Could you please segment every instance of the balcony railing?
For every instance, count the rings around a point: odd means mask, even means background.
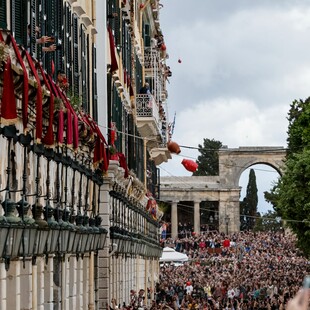
[[[136,107],[138,126],[141,130],[140,131],[143,136],[156,136],[160,137],[160,141],[157,142],[163,143],[165,139],[166,134],[166,130],[163,126],[162,120],[161,120],[159,112],[159,108],[158,104],[154,99],[153,95],[143,94],[138,94],[136,97]]]
[[[160,70],[160,60],[159,56],[160,56],[159,52],[155,49],[145,49],[144,54],[144,61],[145,69],[155,69]]]

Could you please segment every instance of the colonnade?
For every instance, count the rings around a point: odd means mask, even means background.
[[[227,197],[225,197],[225,200],[220,200],[219,203],[218,215],[218,223],[219,225],[218,230],[225,233],[230,234],[228,233],[236,232],[240,230],[240,217],[239,202],[238,197],[234,191],[233,196],[230,191],[230,199],[228,204],[227,201]],[[178,216],[178,212],[182,212],[178,208],[178,204],[181,204],[181,201],[171,201],[171,238],[178,238],[178,222],[179,224]],[[193,227],[195,233],[200,234],[201,220],[201,210],[200,203],[204,200],[200,201],[196,200],[193,203]],[[184,204],[181,205],[184,207]]]

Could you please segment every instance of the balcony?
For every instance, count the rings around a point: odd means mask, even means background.
[[[140,134],[144,137],[152,138],[156,137],[157,141],[161,143],[163,139],[162,132],[162,126],[161,121],[159,115],[159,108],[157,103],[152,95],[148,94],[138,94],[136,97],[136,105],[137,119],[138,127]]]
[[[153,96],[148,94],[138,94],[136,97],[136,104],[137,126],[140,133],[142,137],[148,138],[147,142],[147,146],[151,149],[151,157],[154,161],[156,165],[158,165],[172,158],[166,146],[167,140],[167,128],[166,123],[162,121],[159,111],[159,107]]]
[[[158,50],[149,48],[144,50],[144,61],[145,69],[148,70],[160,70],[160,54]]]

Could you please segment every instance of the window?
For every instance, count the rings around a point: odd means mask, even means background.
[[[6,0],[0,0],[0,28],[6,29],[7,27],[7,16],[6,11],[7,7],[6,4]]]
[[[92,75],[93,73],[92,80],[92,103],[93,103],[92,116],[95,121],[98,121],[98,106],[97,108],[98,103],[97,86],[97,63],[96,50],[96,46],[97,45],[93,44],[92,51],[92,62],[93,66]]]
[[[85,33],[86,29],[87,28],[83,25],[80,26],[81,40],[81,47],[80,51],[81,53],[80,57],[81,61],[81,74],[82,94],[82,99],[83,109],[88,112],[90,112],[88,100],[88,82],[87,84],[88,78],[88,64],[87,66],[88,60],[88,39]]]
[[[11,31],[13,34],[17,43],[22,45],[27,46],[27,18],[24,12],[27,12],[27,1],[21,0],[12,0],[11,11]]]
[[[73,28],[73,87],[73,91],[74,95],[79,96],[80,79],[79,64],[79,40],[78,21],[78,16],[74,13],[72,17],[73,19],[73,24],[72,22]]]

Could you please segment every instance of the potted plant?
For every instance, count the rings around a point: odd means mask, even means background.
[[[110,160],[118,160],[117,150],[114,145],[110,145],[109,148],[109,154]]]

